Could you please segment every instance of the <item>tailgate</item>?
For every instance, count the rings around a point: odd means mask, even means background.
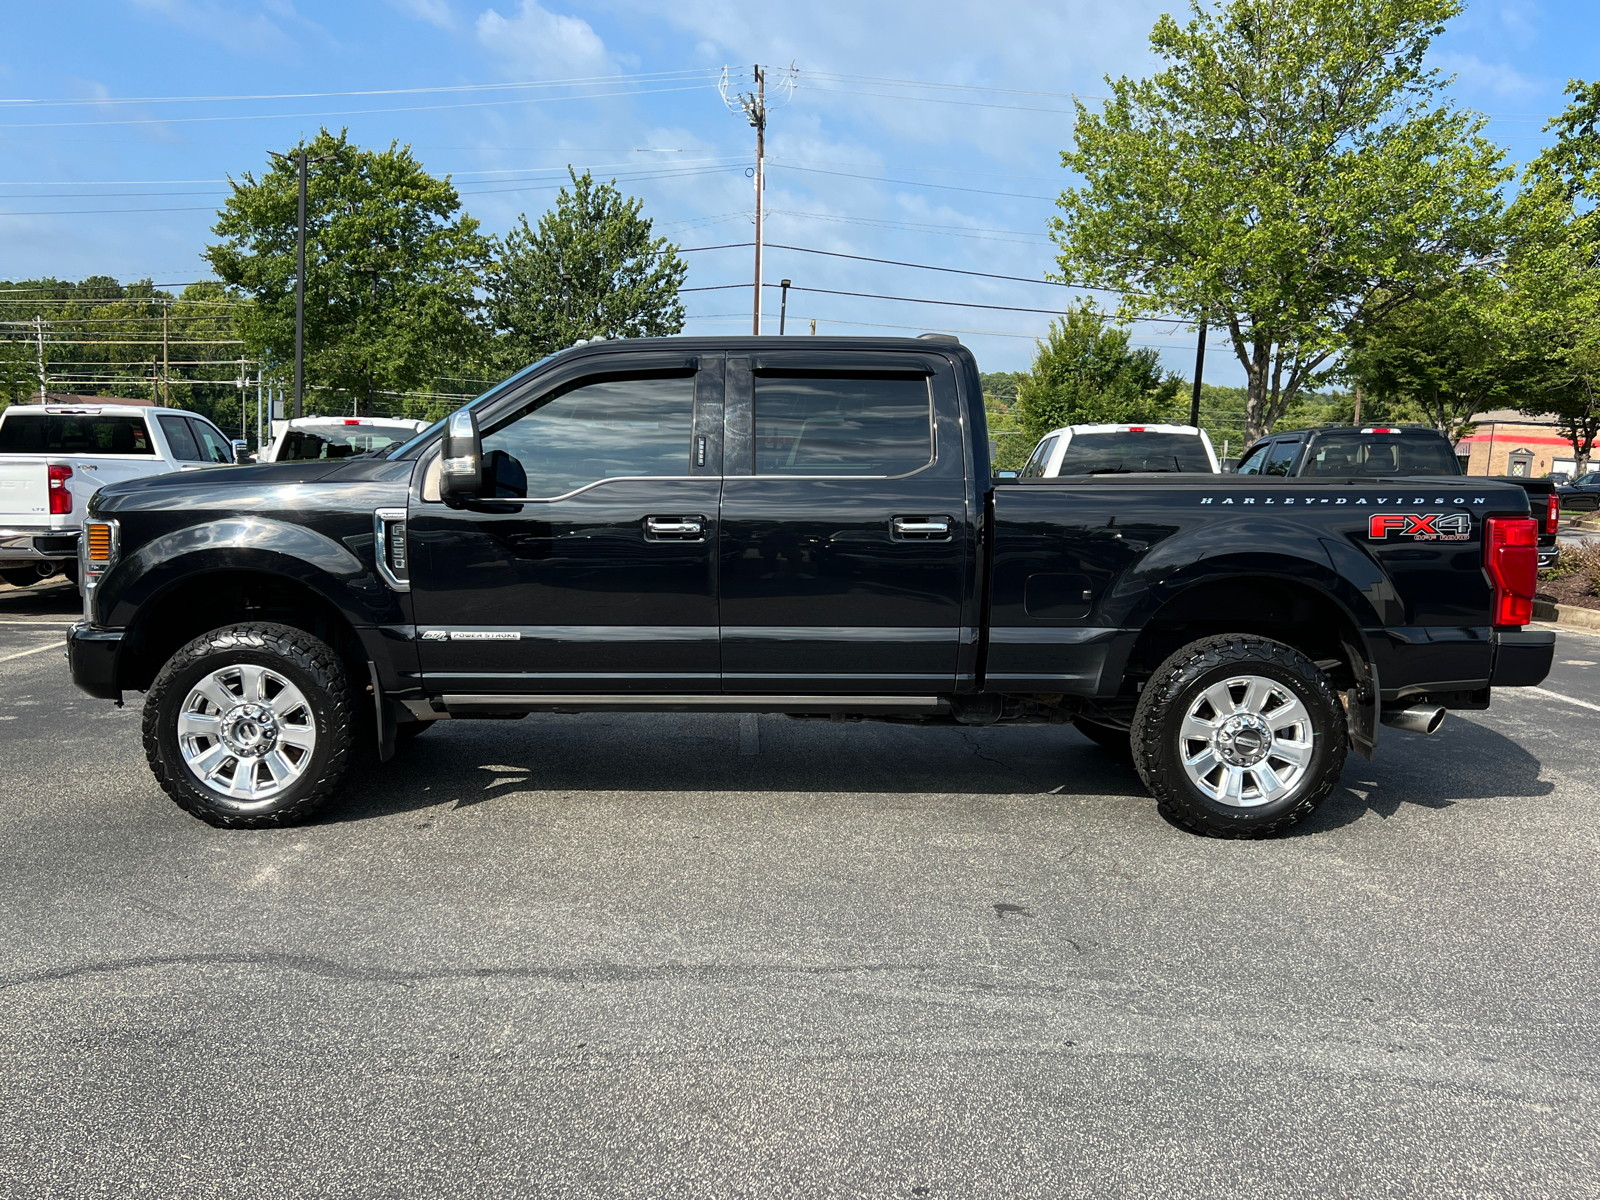
[[[46,461],[41,458],[19,458],[0,455],[0,524],[37,525],[48,523],[49,513],[48,483]]]

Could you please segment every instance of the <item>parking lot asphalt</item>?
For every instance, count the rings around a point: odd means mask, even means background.
[[[1600,636],[1561,630],[1555,671],[1542,690],[1498,691],[1491,711],[1452,715],[1433,739],[1385,730],[1376,763],[1351,758],[1337,791],[1295,835],[1269,842],[1204,841],[1165,824],[1131,771],[1067,728],[929,729],[726,716],[621,715],[446,723],[353,776],[344,803],[312,826],[269,832],[218,832],[184,815],[156,788],[142,758],[137,695],[121,710],[72,690],[59,647],[77,598],[63,587],[0,594],[0,1196],[666,1196],[1591,1196],[1600,1193],[1600,782],[1593,735],[1600,715]]]

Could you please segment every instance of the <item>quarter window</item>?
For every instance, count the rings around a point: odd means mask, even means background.
[[[623,477],[677,477],[689,475],[693,417],[694,376],[684,375],[596,380],[543,396],[482,439],[486,474],[492,475],[495,494],[504,497],[556,497],[605,479]]]
[[[931,396],[926,376],[840,377],[758,375],[754,383],[755,472],[759,475],[888,476],[904,475],[928,465],[933,456]]]

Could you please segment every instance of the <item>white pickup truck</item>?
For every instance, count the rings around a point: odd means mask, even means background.
[[[11,405],[0,412],[0,578],[18,587],[62,573],[76,578],[78,537],[90,497],[104,484],[155,474],[234,463],[235,447],[209,420],[189,412],[124,405]]]

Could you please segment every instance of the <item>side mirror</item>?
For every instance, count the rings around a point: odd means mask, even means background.
[[[234,465],[247,465],[250,461],[248,442],[244,439],[233,439],[231,443]]]
[[[457,503],[480,495],[483,482],[482,447],[475,416],[470,410],[462,409],[452,414],[448,421],[442,443],[440,486],[440,497],[447,503]]]

